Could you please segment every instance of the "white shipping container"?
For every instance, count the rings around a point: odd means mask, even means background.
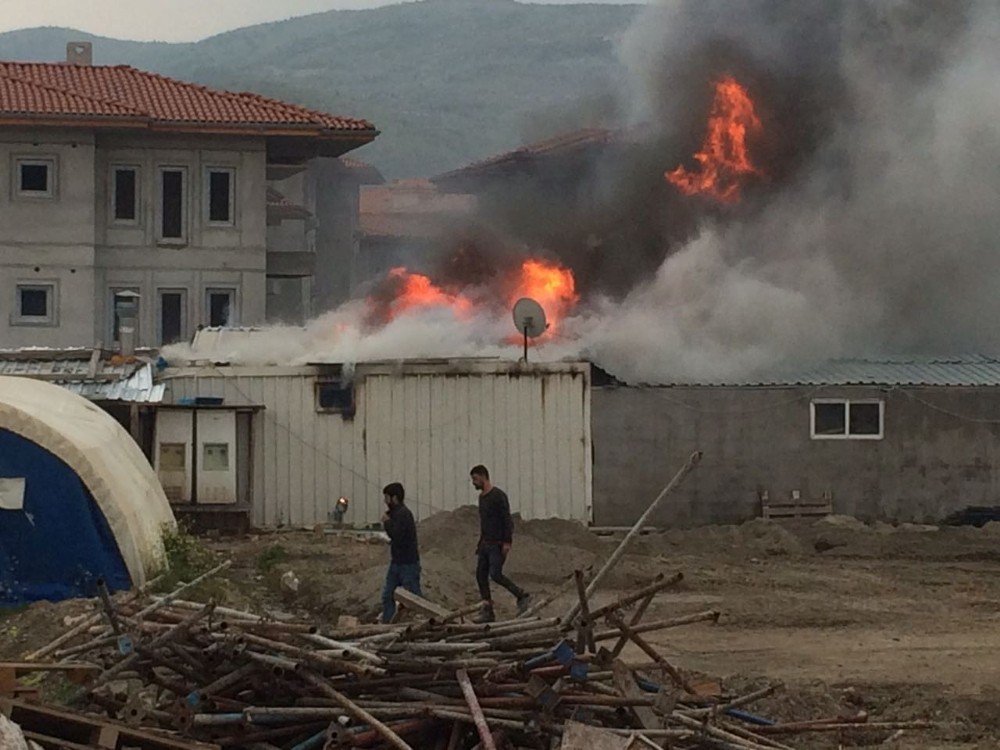
[[[486,464],[496,485],[508,492],[512,509],[526,518],[559,517],[589,523],[592,519],[592,504],[589,364],[580,362],[526,364],[493,360],[433,360],[358,364],[350,378],[340,378],[337,367],[326,365],[295,367],[195,366],[164,371],[168,402],[199,396],[222,397],[227,406],[264,406],[255,414],[252,457],[253,521],[257,527],[308,526],[328,521],[336,499],[345,495],[352,502],[345,520],[358,526],[378,522],[383,511],[381,489],[387,483],[400,480],[407,489],[407,503],[419,518],[477,501],[468,473],[473,464]]]

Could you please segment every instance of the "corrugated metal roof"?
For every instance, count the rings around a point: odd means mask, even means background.
[[[0,375],[37,377],[42,376],[49,380],[64,377],[68,380],[85,379],[91,377],[89,359],[57,359],[41,356],[37,358],[23,359],[0,359]],[[137,369],[137,363],[131,362],[112,363],[105,361],[99,363],[97,371],[103,376],[117,376],[121,378],[127,378]]]
[[[1000,386],[1000,359],[981,355],[968,355],[952,357],[928,358],[848,359],[830,361],[807,371],[795,378],[796,383],[822,385],[916,385],[939,386]]]
[[[36,356],[23,357],[27,352],[8,352],[9,359],[0,356],[0,375],[23,377],[46,380],[91,400],[117,401],[140,403],[158,403],[163,400],[165,385],[154,382],[154,372],[151,364],[138,361],[99,361],[92,367],[90,359],[77,357],[69,358],[54,352],[47,356],[45,352],[39,351]]]
[[[123,379],[109,382],[98,382],[88,381],[59,383],[63,387],[90,400],[105,401],[118,401],[132,403],[159,403],[163,401],[166,384],[154,382],[153,369],[151,365],[145,364],[128,377]]]
[[[779,372],[740,379],[722,379],[715,381],[708,379],[671,379],[644,384],[649,385],[672,386],[760,387],[777,386],[838,386],[859,385],[882,386],[951,386],[955,387],[1000,386],[1000,358],[984,355],[955,355],[957,356],[923,357],[850,358],[830,360],[797,370],[789,369]]]

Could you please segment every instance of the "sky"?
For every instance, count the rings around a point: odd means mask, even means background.
[[[0,32],[39,26],[69,27],[98,35],[131,40],[193,41],[226,31],[250,25],[335,9],[365,9],[390,4],[399,0],[238,0],[88,0],[0,0]],[[534,0],[551,4],[568,4],[582,0]],[[600,0],[609,3],[622,4],[643,0]]]

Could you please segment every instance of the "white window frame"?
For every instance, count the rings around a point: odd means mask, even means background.
[[[214,166],[205,167],[203,181],[203,214],[205,224],[210,227],[231,228],[236,226],[236,169],[232,167]],[[211,216],[211,177],[212,173],[225,173],[229,175],[229,221],[212,221]]]
[[[189,314],[188,305],[188,289],[181,287],[164,287],[156,289],[156,327],[157,341],[161,346],[165,345],[163,333],[163,294],[179,294],[181,297],[181,334],[180,341],[184,341],[190,338]]]
[[[880,440],[884,439],[885,417],[885,402],[881,399],[867,399],[820,398],[810,400],[810,432],[812,440]],[[852,404],[879,404],[879,430],[877,434],[850,434],[850,410]],[[816,404],[844,404],[845,414],[844,434],[816,434],[816,408]]]
[[[186,245],[189,237],[189,215],[188,206],[190,185],[188,167],[181,165],[159,165],[156,171],[156,184],[155,188],[156,198],[155,214],[156,220],[155,230],[158,243],[164,245]],[[167,172],[178,172],[182,173],[181,200],[181,237],[165,237],[163,233],[163,175]]]
[[[142,324],[142,315],[143,311],[142,304],[141,289],[138,285],[126,286],[116,286],[107,287],[108,312],[107,323],[108,342],[113,346],[121,342],[115,337],[115,298],[119,293],[130,292],[140,295],[136,321],[136,329],[135,333],[137,346],[140,339]]]
[[[59,308],[58,291],[58,282],[53,280],[19,282],[15,284],[15,294],[14,305],[11,317],[11,326],[52,327],[58,326],[58,312]],[[43,290],[47,293],[46,303],[47,312],[45,316],[24,316],[21,307],[21,290]]]
[[[13,159],[12,178],[12,194],[20,199],[35,200],[46,200],[55,198],[57,194],[57,160],[55,156],[41,155],[15,155]],[[47,190],[41,191],[21,190],[21,166],[31,166],[46,166],[48,171],[47,178]]]
[[[141,198],[142,193],[141,182],[141,167],[135,164],[115,163],[110,166],[108,195],[110,196],[108,213],[110,224],[117,226],[139,226],[141,222],[142,211]],[[117,184],[116,175],[118,171],[130,170],[135,173],[134,201],[135,215],[133,219],[121,219],[116,216],[117,194]]]
[[[225,327],[235,327],[239,325],[240,316],[238,307],[239,299],[239,292],[238,288],[230,286],[213,286],[205,288],[204,297],[204,310],[203,319],[207,327],[212,327],[211,320],[211,298],[213,294],[228,294],[230,297],[230,318]]]

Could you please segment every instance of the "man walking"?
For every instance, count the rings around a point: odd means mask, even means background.
[[[382,598],[381,623],[390,623],[397,612],[394,597],[394,590],[400,586],[417,595],[421,596],[420,581],[420,565],[416,526],[412,513],[404,503],[405,495],[404,487],[396,481],[386,486],[383,491],[384,499],[387,509],[382,518],[384,529],[390,540],[391,561],[387,573]]]
[[[470,472],[472,484],[479,492],[479,510],[481,533],[477,548],[477,562],[476,577],[482,600],[480,612],[472,621],[477,623],[494,622],[495,615],[490,588],[490,579],[506,589],[516,598],[519,615],[528,609],[531,596],[503,574],[503,566],[512,546],[513,525],[508,498],[502,490],[492,485],[487,467],[478,464]]]

